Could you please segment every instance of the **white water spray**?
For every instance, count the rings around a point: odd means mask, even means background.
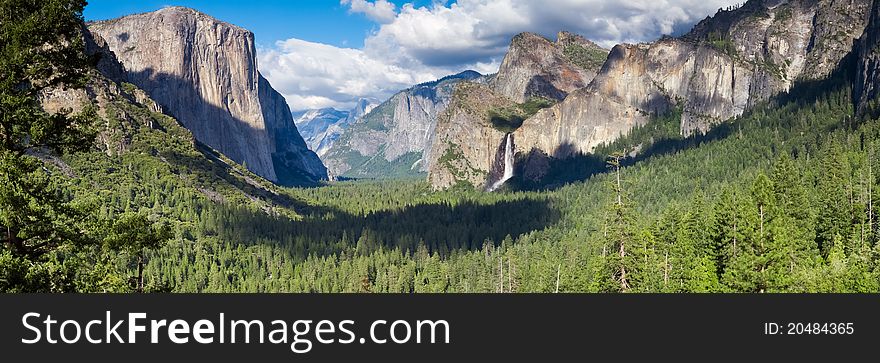
[[[504,165],[504,169],[503,176],[499,180],[492,184],[488,190],[489,192],[493,192],[502,186],[507,181],[511,179],[514,175],[514,152],[512,138],[512,134],[508,133],[506,137],[505,144]]]

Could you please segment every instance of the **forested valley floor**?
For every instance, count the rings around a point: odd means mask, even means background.
[[[111,156],[96,151],[65,157],[74,174],[65,187],[73,200],[95,199],[101,219],[112,219],[129,212],[169,220],[174,236],[160,248],[144,253],[144,274],[149,290],[184,292],[784,292],[875,292],[880,290],[880,248],[877,244],[877,152],[880,146],[880,120],[854,118],[846,76],[839,75],[807,90],[823,90],[786,95],[706,134],[683,139],[677,132],[676,117],[660,117],[612,145],[603,146],[596,155],[568,161],[563,169],[585,180],[558,187],[516,192],[517,183],[498,194],[464,189],[436,192],[420,181],[358,181],[313,188],[274,188],[266,195],[240,179],[246,173],[216,158],[204,164],[204,149],[175,146],[173,119],[148,114],[168,124],[161,129],[135,129],[130,151]],[[120,291],[130,287],[124,276],[136,275],[136,254],[114,254],[98,280],[72,273],[77,289]],[[631,150],[637,144],[644,150],[637,158],[623,158],[618,188],[615,168],[606,168],[605,155]],[[64,265],[64,251],[53,257],[53,263]]]
[[[503,292],[880,292],[880,252],[877,210],[880,137],[880,107],[874,103],[865,114],[855,114],[852,104],[852,59],[826,80],[794,84],[793,90],[697,136],[682,137],[679,132],[680,110],[656,117],[612,144],[599,146],[594,153],[554,162],[544,184],[516,177],[498,192],[488,193],[466,186],[435,192],[423,181],[385,180],[339,182],[316,187],[286,188],[275,186],[201,143],[132,84],[110,82],[84,57],[82,39],[82,1],[64,8],[32,3],[3,12],[4,53],[0,54],[2,135],[0,150],[0,291],[8,292]],[[93,103],[74,113],[68,109],[50,115],[39,101],[43,94],[60,87],[87,89]]]

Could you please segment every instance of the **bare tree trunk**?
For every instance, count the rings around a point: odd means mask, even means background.
[[[619,252],[619,255],[621,259],[620,263],[621,287],[622,292],[627,292],[629,289],[629,285],[627,279],[627,274],[624,260],[626,255],[625,248],[625,244],[621,240]]]
[[[508,267],[508,292],[513,292],[512,283],[512,276],[513,274],[511,264],[511,259],[508,257],[507,263]]]
[[[664,286],[668,286],[668,281],[669,275],[668,277],[669,270],[668,251],[665,252],[664,265]]]
[[[504,279],[503,259],[503,255],[499,261],[499,268],[500,274],[499,285],[500,293],[504,293],[503,287]]]
[[[560,277],[561,268],[561,264],[559,264],[557,270],[557,274],[556,285],[554,293],[559,293]]]
[[[137,281],[137,285],[136,289],[138,293],[144,293],[144,281],[143,276],[144,264],[144,260],[143,255],[141,252],[138,256],[137,266],[138,274]]]
[[[764,293],[765,291],[766,280],[765,276],[765,272],[766,268],[765,264],[762,264],[760,272],[761,274],[761,284],[760,293]]]
[[[873,147],[869,150],[868,161],[868,215],[869,229],[869,233],[873,233],[874,229],[873,220],[873,197],[872,193],[874,180],[872,171],[873,151]]]
[[[607,212],[606,212],[603,218],[604,218],[603,227],[603,238],[606,239],[607,239],[608,232],[607,229],[608,219]]]
[[[621,184],[620,167],[620,157],[616,157],[615,160],[615,171],[616,175],[617,193],[617,204],[618,206],[622,206]]]

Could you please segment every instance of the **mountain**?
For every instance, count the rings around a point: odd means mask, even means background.
[[[323,155],[323,159],[332,175],[353,178],[384,178],[398,176],[418,176],[426,170],[424,161],[428,158],[438,114],[444,110],[449,102],[455,85],[465,80],[480,80],[484,77],[475,71],[466,71],[431,82],[420,84],[398,93],[366,114],[342,133],[328,151]]]
[[[520,175],[537,181],[543,178],[551,161],[590,152],[597,146],[608,143],[659,116],[680,112],[680,131],[682,135],[703,134],[717,124],[741,115],[747,110],[789,89],[798,82],[820,79],[829,75],[852,50],[854,41],[862,35],[868,20],[869,0],[832,1],[828,0],[751,0],[738,8],[723,10],[699,23],[688,33],[678,38],[666,37],[649,44],[622,44],[613,48],[596,76],[588,86],[571,92],[563,101],[528,118],[513,132]],[[450,130],[437,136],[455,146],[455,163],[434,163],[428,178],[435,188],[446,188],[462,180],[475,185],[484,183],[496,150],[506,131],[487,121],[488,114],[477,114],[477,120],[451,119],[462,124],[437,130]],[[461,90],[462,98],[472,97],[467,90]]]
[[[201,142],[177,120],[165,114],[162,106],[145,92],[127,81],[127,72],[102,36],[84,30],[85,52],[96,61],[96,67],[85,74],[87,81],[82,89],[64,88],[50,89],[39,98],[43,107],[48,113],[66,109],[79,112],[92,107],[96,112],[98,132],[94,151],[60,157],[47,153],[37,155],[45,162],[58,168],[68,182],[65,187],[72,192],[79,190],[87,195],[98,190],[96,197],[103,198],[103,211],[126,210],[125,204],[137,206],[145,204],[145,194],[154,196],[154,200],[161,200],[166,211],[180,218],[181,211],[193,208],[207,210],[219,204],[246,206],[274,215],[296,213],[290,208],[294,205],[289,198],[283,197],[279,188]],[[168,194],[173,192],[178,197],[169,199]]]
[[[560,32],[557,36],[557,41],[553,42],[539,35],[532,33],[522,33],[515,36],[497,74],[492,81],[492,87],[501,94],[518,103],[523,103],[532,97],[544,97],[559,101],[565,99],[570,92],[585,87],[595,76],[607,56],[608,51],[578,35],[567,32]]]
[[[353,109],[346,111],[342,111],[332,108],[327,108],[315,110],[310,110],[294,113],[295,123],[306,143],[319,157],[323,157],[332,146],[338,138],[348,127],[371,111],[377,105],[365,99],[361,99]]]
[[[513,38],[498,73],[486,84],[462,83],[456,89],[449,107],[439,118],[435,139],[428,165],[430,183],[436,187],[443,189],[463,182],[477,187],[490,184],[487,179],[488,174],[502,176],[506,174],[504,170],[496,171],[490,170],[493,164],[504,166],[494,161],[508,159],[495,156],[496,150],[507,150],[508,141],[514,145],[518,143],[517,138],[508,138],[506,134],[520,127],[524,120],[535,114],[539,110],[566,99],[570,93],[587,86],[597,74],[609,52],[580,36],[566,32],[559,32],[555,43],[537,34],[523,33]]]
[[[144,292],[544,293],[601,292],[674,293],[877,293],[880,289],[880,218],[873,207],[879,188],[880,119],[877,114],[880,0],[873,7],[855,2],[754,2],[736,10],[722,12],[681,38],[617,48],[593,81],[557,100],[552,91],[575,79],[555,79],[571,72],[545,72],[537,66],[515,71],[540,75],[553,87],[523,88],[524,103],[498,90],[497,76],[457,83],[446,110],[438,116],[437,130],[446,146],[436,164],[475,174],[451,182],[487,181],[487,189],[516,187],[547,161],[552,179],[560,169],[582,169],[583,181],[537,191],[488,193],[431,190],[425,182],[384,180],[324,185],[318,188],[279,188],[202,142],[129,78],[129,74],[105,40],[86,31],[86,51],[96,67],[77,66],[88,81],[83,90],[77,82],[26,95],[52,72],[27,72],[30,62],[40,69],[78,64],[79,54],[44,52],[79,43],[69,35],[81,31],[81,12],[42,2],[0,3],[0,32],[13,41],[1,43],[0,61],[11,71],[0,85],[3,100],[4,121],[15,137],[1,144],[3,179],[0,207],[7,223],[24,227],[13,234],[7,225],[0,248],[0,292]],[[719,34],[751,38],[763,56],[782,49],[804,65],[797,78],[768,80],[753,69],[744,113],[711,128],[707,134],[682,132],[684,114],[718,103],[718,112],[732,112],[722,100],[676,97],[671,111],[647,115],[648,122],[582,156],[563,160],[565,149],[545,160],[541,149],[522,150],[533,141],[521,131],[542,114],[555,112],[566,118],[579,97],[591,98],[599,111],[621,107],[609,101],[616,91],[631,98],[652,87],[675,90],[657,75],[696,72],[687,88],[696,94],[728,86],[705,81],[715,67],[696,68],[703,55],[723,66],[737,42]],[[762,22],[765,5],[776,4],[768,16],[785,19],[784,6],[818,6],[808,36],[807,48],[824,49],[821,54],[762,40],[767,37],[727,30]],[[99,132],[93,145],[63,152],[38,141],[52,130],[58,143],[91,139],[92,128]],[[66,11],[73,13],[59,36],[27,29],[53,29],[42,18]],[[608,168],[606,155],[619,151],[635,151],[620,159],[621,168]],[[484,170],[465,168],[478,152],[487,159]],[[856,26],[859,9],[864,9],[864,31],[834,31]],[[661,64],[678,47],[697,50]],[[615,87],[612,77],[631,77],[630,89]],[[582,113],[584,127],[603,113]],[[783,89],[776,98],[773,89],[756,87],[763,82]],[[790,11],[791,18],[810,18],[809,12]],[[657,106],[670,102],[665,96],[656,98]],[[38,100],[48,114],[34,111]]]
[[[260,176],[282,185],[308,184],[327,178],[326,169],[315,153],[309,150],[296,128],[286,101],[257,70],[253,33],[188,8],[168,7],[155,12],[128,16],[118,19],[87,24],[89,30],[104,39],[126,70],[127,81],[142,89],[168,113],[190,130],[199,141],[217,150]]]

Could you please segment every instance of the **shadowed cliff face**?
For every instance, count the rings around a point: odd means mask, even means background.
[[[123,18],[89,24],[89,29],[102,37],[126,69],[128,81],[145,90],[169,114],[175,117],[203,143],[221,152],[261,176],[283,185],[293,185],[312,182],[327,178],[326,170],[316,155],[308,149],[295,127],[286,101],[257,71],[253,33],[186,8],[170,7],[151,13],[128,16]]]
[[[682,110],[681,131],[684,135],[704,133],[722,122],[741,115],[746,110],[790,89],[799,80],[821,79],[828,76],[853,49],[853,41],[864,33],[871,0],[751,0],[738,9],[720,12],[696,25],[691,32],[680,38],[665,37],[651,44],[619,45],[612,50],[602,68],[588,86],[570,92],[564,100],[526,120],[515,133],[518,155],[533,155],[537,153],[552,156],[563,144],[573,155],[589,153],[598,145],[611,142],[635,127],[647,123],[653,116],[677,109]],[[463,158],[475,165],[484,157],[485,151],[464,149]],[[476,119],[470,126],[460,125],[456,128],[473,134],[475,128],[485,127]],[[524,170],[535,179],[545,174],[546,170]],[[450,185],[434,182],[445,178],[431,178],[432,184],[440,188]],[[450,139],[460,139],[460,135],[443,135]],[[474,148],[486,143],[477,141]],[[444,173],[441,169],[431,173]]]
[[[880,52],[880,2],[874,1],[871,11],[869,23],[859,43],[857,74],[854,86],[854,100],[857,111],[860,114],[867,112],[877,113],[878,109],[876,101],[880,93]]]

